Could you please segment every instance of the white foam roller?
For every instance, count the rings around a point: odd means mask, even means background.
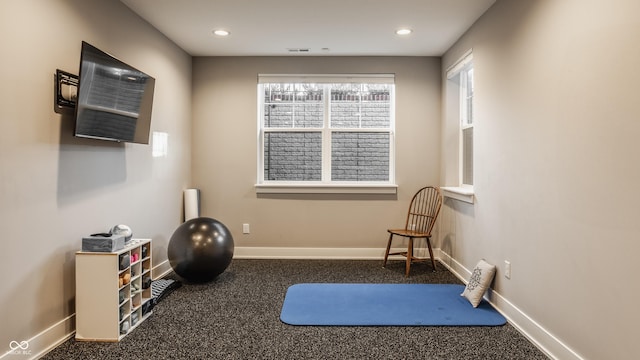
[[[191,219],[200,217],[200,193],[199,189],[185,189],[184,192],[184,206],[185,222]]]

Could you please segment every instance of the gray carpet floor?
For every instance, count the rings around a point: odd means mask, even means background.
[[[404,278],[404,262],[391,260],[385,269],[381,267],[381,261],[321,260],[233,260],[229,268],[214,281],[206,284],[185,284],[164,298],[153,310],[153,314],[119,343],[78,342],[71,338],[43,357],[43,359],[302,359],[547,359],[547,357],[510,325],[495,327],[332,327],[292,326],[281,323],[279,317],[286,290],[290,285],[308,282],[362,283],[462,283],[440,264],[434,273],[427,262],[412,265],[412,277]]]

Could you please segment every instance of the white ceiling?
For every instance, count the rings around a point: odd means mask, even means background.
[[[441,56],[496,0],[120,0],[192,56],[275,56],[279,55],[346,56]],[[395,34],[395,30],[405,26],[414,30],[411,35],[402,37]],[[222,28],[231,32],[230,36],[224,38],[212,34],[212,30]],[[309,53],[292,53],[287,49],[309,49]]]

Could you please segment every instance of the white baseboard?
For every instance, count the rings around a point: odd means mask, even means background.
[[[583,358],[526,314],[497,292],[490,289],[485,297],[508,321],[515,328],[544,353],[552,359],[566,359],[583,360]],[[466,284],[468,279],[471,275],[471,271],[444,252],[438,250],[438,256],[442,264],[457,277]]]
[[[553,359],[567,359],[582,360],[584,359],[500,294],[490,290],[487,299],[509,322],[513,326],[542,351]],[[234,252],[234,259],[316,259],[383,260],[385,248],[283,248],[261,247],[235,247]],[[74,322],[75,314],[69,316],[27,340],[28,346],[26,354],[20,353],[21,358],[36,359],[50,351],[63,342],[74,336],[75,330]],[[471,271],[444,252],[434,248],[434,257],[465,284],[470,276]],[[172,270],[168,260],[153,267],[152,272],[154,279],[162,278]],[[8,351],[0,356],[0,360],[14,358],[17,354],[13,351]],[[423,248],[416,248],[415,252],[417,256],[428,257],[428,251]],[[392,252],[403,251],[403,248],[393,248]],[[23,343],[23,339],[16,339],[16,343]],[[21,348],[14,351],[23,351]],[[402,257],[389,257],[393,259]]]
[[[322,259],[345,260],[383,260],[386,248],[309,248],[273,247],[235,247],[234,252],[234,259]],[[428,254],[426,248],[416,248],[414,252],[416,256],[422,257]],[[406,248],[392,248],[390,252],[406,251]],[[401,256],[391,256],[390,259],[401,259]]]
[[[173,271],[168,260],[166,260],[158,264],[152,268],[152,279],[156,280],[162,278],[168,274]]]
[[[12,344],[16,344],[15,350],[10,350],[3,354],[0,359],[37,359],[50,351],[70,338],[75,335],[75,313],[63,319],[27,340],[21,339],[16,339],[9,345],[13,348]],[[17,345],[19,342],[22,348]]]
[[[468,279],[471,275],[471,271],[467,269],[454,259],[449,256],[446,252],[441,251],[441,249],[434,249],[434,254],[439,261],[443,265],[452,273],[459,279],[466,284]]]
[[[15,339],[16,349],[11,351],[11,349],[0,356],[0,360],[11,359],[17,359],[19,354],[20,359],[37,359],[55,348],[75,335],[75,314],[72,314],[27,340],[19,339]],[[152,272],[152,278],[156,279],[164,276],[172,271],[169,261],[167,260],[153,267]],[[22,349],[17,345],[18,343],[28,348]]]

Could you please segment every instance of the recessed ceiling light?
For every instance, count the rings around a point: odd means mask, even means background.
[[[412,30],[407,28],[403,28],[396,30],[396,34],[399,35],[408,35],[412,33]]]
[[[214,34],[218,36],[226,36],[230,35],[230,32],[226,30],[220,29],[216,30],[214,30],[213,33]]]

